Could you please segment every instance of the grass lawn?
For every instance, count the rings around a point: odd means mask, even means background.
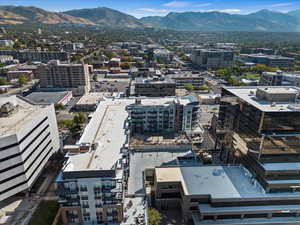
[[[59,205],[57,201],[42,201],[33,215],[28,225],[50,225],[52,224],[57,213],[59,208]]]

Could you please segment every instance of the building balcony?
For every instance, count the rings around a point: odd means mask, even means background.
[[[87,192],[87,188],[85,187],[86,188],[81,188],[79,189],[81,193],[82,192]]]
[[[78,192],[78,188],[74,188],[76,189],[65,189],[66,193],[71,194],[77,194]]]
[[[104,206],[101,204],[95,204],[95,208],[102,208]]]
[[[83,200],[88,200],[88,196],[81,196],[80,199]]]

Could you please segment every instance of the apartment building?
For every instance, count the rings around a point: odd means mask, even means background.
[[[46,63],[50,61],[51,60],[55,60],[68,61],[69,59],[69,54],[66,52],[62,52],[44,51],[40,51],[22,50],[0,50],[0,55],[6,55],[13,56],[13,58],[19,60],[21,63],[31,61],[36,61]]]
[[[88,65],[78,64],[70,64],[62,63],[58,60],[54,60],[42,65],[38,68],[37,73],[40,80],[40,84],[41,88],[58,88],[70,90],[73,92],[73,95],[82,95],[86,93],[90,90],[90,81],[88,69]]]
[[[161,79],[147,78],[137,77],[139,78],[135,78],[135,80],[131,82],[130,93],[132,96],[136,96],[157,97],[174,96],[176,95],[175,90],[176,92],[176,85],[174,81],[170,79]]]
[[[54,153],[58,151],[60,147],[58,131],[55,113],[54,106],[45,104],[42,105],[34,104],[18,96],[0,96],[0,174],[0,201],[4,200],[18,193],[30,190],[36,180],[46,164],[48,160]]]
[[[69,149],[67,156],[68,159],[56,180],[62,219],[65,224],[82,224],[86,225],[93,224],[119,224],[123,219],[123,189],[124,169],[122,149],[125,144],[127,139],[124,124],[127,118],[128,114],[125,109],[127,105],[134,101],[131,99],[106,99],[99,102],[98,106],[76,146],[65,146],[65,149]]]
[[[155,98],[138,98],[135,103],[126,107],[129,112],[131,128],[133,133],[142,133],[147,132],[151,133],[160,132],[180,132],[191,131],[198,123],[200,106],[198,101],[195,97],[191,96],[187,96],[180,98],[175,97]]]
[[[197,49],[193,51],[192,56],[192,62],[198,66],[203,69],[216,69],[224,67],[228,67],[233,66],[234,60],[234,55],[233,51],[220,49]]]

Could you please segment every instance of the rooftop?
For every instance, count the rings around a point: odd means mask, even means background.
[[[128,194],[131,195],[144,194],[143,174],[144,170],[154,168],[160,166],[169,166],[184,165],[182,164],[189,165],[201,164],[195,160],[193,152],[190,150],[168,150],[160,149],[160,150],[140,152],[136,152],[130,156],[130,174],[128,182]],[[191,160],[180,160],[182,157],[190,159]],[[175,168],[171,167],[169,173]]]
[[[198,100],[196,97],[192,96],[185,96],[183,97],[172,97],[154,98],[156,97],[150,98],[140,97],[137,99],[141,100],[141,104],[139,105],[146,106],[166,106],[168,105],[177,103],[178,104],[187,105],[191,103],[198,102]]]
[[[122,158],[121,149],[126,140],[126,136],[124,128],[124,122],[128,115],[125,109],[126,105],[132,103],[133,99],[105,99],[105,101],[101,101],[88,125],[87,125],[81,138],[78,144],[91,143],[89,144],[98,143],[96,149],[88,152],[74,155],[69,155],[69,158],[65,168],[64,167],[64,172],[72,171],[103,170],[111,170],[115,167],[118,160]]]
[[[262,53],[257,53],[259,54],[250,54],[247,56],[252,57],[261,58],[276,59],[280,59],[293,60],[293,58],[287,57],[276,55],[266,55]]]
[[[86,94],[80,98],[80,99],[77,103],[78,105],[83,104],[96,104],[101,100],[103,100],[103,95],[104,97],[103,93],[93,92]]]
[[[28,123],[32,123],[39,114],[43,111],[47,110],[48,106],[44,105],[39,105],[31,104],[28,100],[28,102],[17,96],[13,95],[14,96],[0,96],[0,106],[1,106],[7,103],[11,103],[15,108],[13,112],[9,115],[4,117],[0,117],[0,136],[6,136],[11,135],[17,132],[24,126]]]
[[[26,96],[26,98],[36,103],[44,103],[51,104],[51,103],[55,104],[57,103],[67,95],[69,93],[66,91],[64,92],[33,92],[30,94]]]
[[[258,99],[255,94],[259,88],[264,89],[268,88],[267,89],[268,94],[275,94],[279,95],[280,93],[285,94],[297,94],[297,96],[299,92],[299,88],[295,87],[287,87],[273,86],[269,87],[257,86],[253,87],[249,86],[250,87],[225,87],[226,90],[230,92],[234,95],[255,107],[261,111],[266,112],[292,112],[296,111],[299,112],[300,110],[300,102],[297,98],[296,101],[276,102],[272,102],[264,100]]]
[[[200,195],[209,196],[213,199],[228,199],[251,198],[262,198],[291,197],[300,198],[300,192],[289,192],[267,193],[245,168],[242,166],[232,166],[205,166],[177,167],[171,168],[167,167],[155,168],[156,177],[158,182],[181,182],[182,187],[185,195]]]

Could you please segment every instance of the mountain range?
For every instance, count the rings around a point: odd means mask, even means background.
[[[300,9],[286,13],[276,12],[278,11],[263,10],[245,15],[224,13],[215,11],[211,12],[172,12],[165,16],[155,16],[145,17],[138,19],[133,16],[129,15],[113,9],[102,7],[90,9],[79,9],[62,12],[52,12],[35,7],[15,6],[0,6],[0,24],[52,24],[73,24],[117,28],[143,28],[150,27],[164,29],[180,30],[199,31],[257,31],[280,32],[300,32]]]

